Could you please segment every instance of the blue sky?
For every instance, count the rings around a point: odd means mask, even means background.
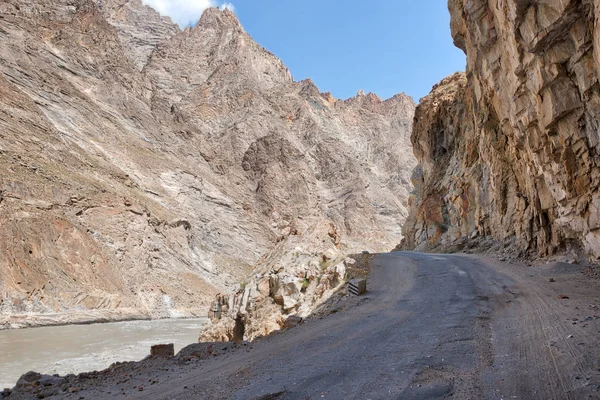
[[[359,89],[377,94],[383,98],[388,98],[399,92],[404,92],[412,96],[417,101],[428,93],[433,85],[452,73],[465,68],[465,55],[453,46],[449,28],[449,17],[446,0],[379,0],[375,2],[360,0],[228,0],[228,6],[234,9],[244,27],[257,42],[280,58],[290,69],[296,80],[311,78],[322,91],[331,91],[336,98],[347,98],[355,95]],[[163,12],[169,14],[180,24],[185,25],[184,19],[192,19],[208,5],[223,6],[216,0],[143,0]]]

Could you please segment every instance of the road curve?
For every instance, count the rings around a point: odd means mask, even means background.
[[[587,279],[576,268],[566,264],[530,269],[502,264],[462,255],[439,255],[401,252],[381,255],[375,258],[369,283],[369,292],[357,306],[318,321],[311,321],[261,344],[248,353],[209,361],[200,372],[190,372],[151,393],[163,399],[215,398],[350,399],[440,399],[450,397],[465,399],[567,399],[600,398],[600,360],[598,352],[600,322],[595,318],[586,324],[573,324],[574,314],[588,313],[579,317],[581,321],[594,315],[594,308],[581,309],[598,303],[598,284]],[[569,291],[570,299],[558,299],[560,289]]]
[[[349,298],[341,311],[321,319],[310,320],[291,330],[257,342],[248,347],[204,361],[194,367],[174,365],[165,372],[149,371],[131,381],[147,383],[149,377],[158,381],[141,392],[127,391],[125,396],[143,399],[442,399],[600,399],[600,286],[597,281],[582,275],[580,267],[567,264],[555,264],[532,268],[496,262],[479,257],[463,255],[442,255],[399,252],[379,255],[373,260],[368,294],[360,299]],[[99,383],[96,387],[77,393],[76,398],[115,398],[107,392],[123,394],[125,390]]]

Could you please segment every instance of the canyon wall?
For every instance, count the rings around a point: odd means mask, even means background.
[[[449,0],[453,42],[468,55],[466,74],[457,74],[438,84],[417,108],[412,139],[419,165],[412,177],[417,189],[411,199],[411,212],[404,229],[404,248],[429,249],[451,248],[473,241],[491,240],[514,249],[520,255],[532,252],[542,257],[568,250],[581,250],[594,259],[600,258],[600,138],[599,134],[600,102],[600,33],[597,26],[600,13],[600,1],[461,0]]]
[[[326,250],[337,259],[350,252],[386,250],[399,240],[410,188],[410,172],[416,164],[409,142],[415,103],[403,93],[385,101],[370,93],[342,101],[322,92],[309,80],[295,82],[283,62],[253,41],[230,10],[207,9],[197,26],[183,30],[138,0],[7,0],[0,2],[0,270],[0,328],[28,325],[117,319],[205,315],[216,294],[236,289],[257,270],[287,269],[298,281],[319,265]]]

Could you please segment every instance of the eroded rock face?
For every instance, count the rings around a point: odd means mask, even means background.
[[[515,245],[520,252],[533,251],[544,257],[572,246],[582,246],[592,258],[600,258],[600,228],[598,214],[600,174],[599,163],[599,137],[600,95],[598,82],[600,41],[595,22],[600,14],[600,1],[551,1],[537,2],[510,0],[449,0],[452,34],[456,45],[467,53],[467,74],[450,77],[436,87],[417,109],[412,140],[420,166],[413,178],[418,186],[405,232],[405,247],[422,249],[451,245],[480,235]]]
[[[320,92],[311,81],[295,82],[282,62],[254,42],[229,10],[208,9],[196,27],[182,31],[137,0],[8,0],[0,4],[0,170],[0,327],[112,319],[205,315],[216,293],[227,293],[249,279],[252,271],[297,262],[283,257],[296,246],[326,241],[341,251],[389,249],[399,238],[410,186],[410,173],[415,163],[408,143],[415,104],[405,94],[383,101],[371,94],[342,101]]]
[[[235,341],[236,324],[243,323],[244,327],[243,340],[251,340],[296,325],[332,296],[348,280],[347,263],[355,263],[336,247],[336,239],[330,235],[331,225],[324,222],[315,226],[304,238],[297,236],[291,236],[279,243],[267,257],[261,261],[249,279],[232,295],[227,297],[227,305],[220,321],[216,321],[200,334],[199,342]]]
[[[157,45],[176,35],[180,29],[173,23],[169,17],[164,17],[149,6],[144,6],[141,0],[102,0],[101,10],[110,24],[115,27],[118,36],[124,48],[126,56],[130,58],[134,63],[137,69],[142,70],[146,65],[150,56],[153,52]]]

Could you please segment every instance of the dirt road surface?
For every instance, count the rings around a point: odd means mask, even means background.
[[[600,399],[600,282],[581,273],[581,267],[568,264],[552,264],[536,267],[499,263],[482,257],[463,255],[441,255],[401,252],[377,256],[373,261],[368,294],[360,298],[349,297],[341,302],[338,311],[322,319],[310,319],[296,328],[196,363],[171,362],[158,366],[154,364],[139,368],[126,380],[107,374],[78,380],[60,397],[82,399],[116,398],[161,399],[433,399]],[[16,390],[10,398],[24,398]]]

